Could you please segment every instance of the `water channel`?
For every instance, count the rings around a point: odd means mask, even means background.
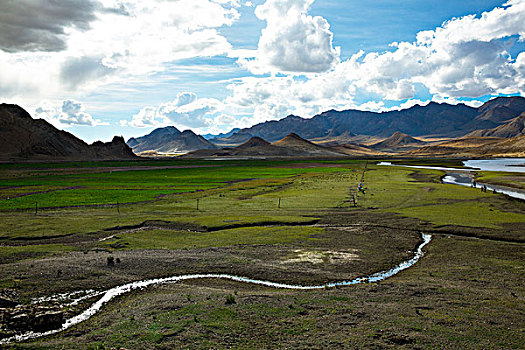
[[[28,332],[4,339],[0,341],[0,345],[56,334],[65,330],[88,319],[97,313],[102,307],[105,304],[116,297],[136,289],[142,289],[154,285],[164,284],[196,279],[223,279],[237,282],[253,284],[274,288],[298,290],[316,290],[341,286],[347,286],[359,284],[379,282],[391,277],[412,266],[424,255],[423,249],[431,240],[431,235],[426,234],[422,234],[422,242],[417,248],[413,257],[389,270],[379,272],[369,276],[346,281],[333,282],[325,284],[306,286],[261,280],[226,274],[195,274],[181,275],[163,278],[146,280],[128,283],[123,285],[117,286],[105,291],[98,292],[88,291],[86,295],[92,297],[102,295],[101,298],[80,314],[65,321],[61,328],[44,332]],[[72,305],[79,301],[75,300],[67,305]],[[71,294],[79,294],[79,292],[75,292]],[[85,299],[85,296],[78,299]]]

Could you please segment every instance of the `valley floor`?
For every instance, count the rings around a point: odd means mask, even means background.
[[[226,273],[285,283],[308,285],[357,278],[390,268],[412,257],[423,233],[432,234],[432,242],[424,248],[425,256],[412,267],[380,283],[304,291],[285,290],[217,279],[193,280],[154,286],[122,295],[102,307],[101,311],[86,321],[55,335],[1,346],[17,348],[323,348],[523,348],[525,219],[525,202],[473,189],[440,183],[441,171],[383,167],[364,161],[314,162],[231,162],[221,164],[201,162],[199,169],[176,161],[161,164],[101,164],[61,165],[61,170],[31,166],[3,166],[0,175],[0,219],[5,224],[0,236],[0,289],[18,296],[19,307],[2,310],[0,336],[7,337],[18,332],[8,325],[16,312],[31,314],[37,306],[29,306],[35,298],[86,290],[100,291],[132,281],[192,273]],[[97,300],[96,296],[67,307],[65,300],[40,301],[40,305],[70,318]],[[524,176],[513,174],[512,181],[523,184]],[[491,174],[499,181],[505,181],[505,174]],[[121,171],[96,170],[101,167],[125,169]],[[356,190],[360,181],[365,185],[364,193]],[[491,173],[478,174],[490,179]]]

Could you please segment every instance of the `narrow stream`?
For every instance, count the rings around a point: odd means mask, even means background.
[[[340,286],[346,286],[359,284],[379,282],[391,277],[412,266],[424,255],[423,249],[431,240],[431,235],[426,234],[422,234],[423,242],[418,246],[414,256],[409,260],[403,262],[390,270],[382,271],[366,277],[362,277],[347,281],[334,282],[325,284],[317,285],[305,286],[253,279],[250,278],[226,274],[193,274],[183,275],[133,282],[112,288],[104,292],[97,292],[97,295],[103,295],[101,298],[80,314],[65,321],[61,328],[44,332],[28,332],[8,338],[0,340],[0,345],[56,334],[65,330],[88,319],[99,311],[103,305],[116,297],[136,289],[142,289],[152,285],[171,283],[195,279],[208,279],[213,278],[224,279],[244,283],[254,284],[274,288],[300,290],[316,290]]]

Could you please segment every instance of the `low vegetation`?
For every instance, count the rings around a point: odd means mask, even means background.
[[[15,290],[24,304],[33,298],[86,289],[102,290],[130,281],[190,273],[227,273],[288,283],[313,284],[354,278],[387,269],[411,257],[423,231],[435,235],[425,257],[412,268],[382,283],[314,291],[285,291],[219,280],[195,280],[134,291],[106,305],[99,314],[61,334],[11,346],[25,348],[123,347],[128,348],[178,347],[201,348],[327,347],[496,348],[523,348],[525,340],[520,329],[524,292],[519,280],[523,273],[523,252],[525,221],[525,203],[477,189],[441,184],[442,171],[381,166],[364,161],[157,161],[3,165],[0,169],[0,218],[4,228],[0,233],[0,289]],[[516,187],[523,186],[522,177],[501,173],[483,173],[484,179],[498,181]],[[423,164],[458,166],[457,161],[428,161]],[[365,184],[364,192],[356,189],[361,179]],[[0,336],[10,330],[0,325]]]

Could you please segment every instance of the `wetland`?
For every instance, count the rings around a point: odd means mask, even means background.
[[[257,160],[201,161],[157,161],[0,164],[0,215],[3,227],[0,233],[1,297],[16,304],[0,309],[0,335],[6,348],[276,348],[359,348],[437,348],[523,348],[525,207],[524,201],[467,187],[441,183],[447,172],[437,169],[386,167],[364,160]],[[60,314],[62,323],[74,318],[97,303],[102,305],[91,317],[60,332],[29,322],[44,314]],[[475,171],[480,181],[520,189],[525,183],[522,173]],[[418,261],[386,279],[354,283],[343,283],[391,270],[414,258],[420,252],[425,254]],[[170,283],[153,283],[147,288],[132,288],[112,299],[101,302],[106,291],[122,286],[157,279]],[[50,332],[46,337],[13,340],[9,338],[29,332]],[[310,290],[274,288],[282,285],[323,287]],[[458,162],[442,160],[433,166],[458,166]],[[186,275],[208,275],[198,279],[180,278]],[[364,191],[358,191],[358,182],[364,182]],[[430,243],[422,238],[432,235]]]

